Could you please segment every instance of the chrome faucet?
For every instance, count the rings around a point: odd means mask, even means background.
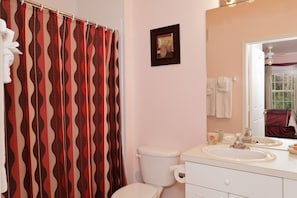
[[[244,135],[243,133],[242,141],[245,143],[252,143],[252,135],[251,128],[246,128],[245,131]]]
[[[229,146],[237,149],[247,149],[250,148],[246,145],[245,144],[242,140],[241,135],[240,133],[236,133],[236,138],[235,142],[231,145]]]

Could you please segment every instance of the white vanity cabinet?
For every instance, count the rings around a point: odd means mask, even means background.
[[[285,179],[284,180],[284,198],[296,198],[297,196],[297,180]]]
[[[274,177],[265,175],[257,174],[241,171],[218,167],[210,165],[189,162],[185,162],[186,170],[186,198],[262,198],[266,197],[273,198],[279,198],[283,197],[283,179],[278,177]],[[291,198],[290,196],[285,198]]]

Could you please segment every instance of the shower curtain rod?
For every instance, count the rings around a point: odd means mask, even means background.
[[[40,3],[35,2],[30,0],[20,0],[21,4],[25,3],[28,4],[29,4],[42,10],[42,9],[46,9],[57,13],[58,15],[60,14],[64,16],[73,20],[76,20],[84,22],[87,24],[95,25],[96,27],[99,26],[101,26],[96,23],[90,22],[90,21],[79,18],[72,14],[66,13],[67,12],[62,12],[58,9],[55,9],[51,7],[46,6]],[[111,28],[106,27],[108,26],[102,26],[106,29],[105,30],[109,29],[114,30]]]

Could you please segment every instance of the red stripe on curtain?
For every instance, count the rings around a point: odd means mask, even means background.
[[[94,75],[92,79],[92,83],[94,84],[95,90],[92,100],[93,105],[99,107],[95,109],[92,119],[94,126],[96,126],[94,133],[93,140],[96,147],[93,157],[96,167],[94,179],[98,187],[98,188],[94,195],[96,197],[101,197],[105,194],[104,169],[104,155],[104,102],[105,102],[103,97],[104,89],[104,31],[104,27],[98,27],[95,31],[94,43],[93,44],[94,48],[95,48],[92,62],[93,62],[95,69]]]
[[[60,28],[60,35],[62,43],[61,44],[62,73],[63,107],[63,111],[64,119],[63,126],[65,133],[65,142],[66,158],[65,162],[66,172],[67,178],[66,176],[67,189],[69,197],[74,197],[75,195],[74,191],[75,189],[74,176],[73,149],[74,139],[73,141],[72,124],[73,126],[72,119],[72,104],[70,100],[72,97],[72,86],[70,77],[72,73],[71,60],[71,45],[70,36],[71,19],[63,17],[63,22]]]
[[[89,168],[89,160],[88,162],[89,156],[88,127],[87,119],[88,121],[87,112],[87,98],[86,71],[87,73],[86,66],[86,62],[84,54],[85,54],[85,43],[83,39],[84,37],[84,23],[76,20],[76,26],[74,32],[74,38],[76,42],[76,48],[74,52],[74,59],[77,65],[77,69],[74,74],[75,82],[77,86],[77,91],[75,94],[75,102],[77,106],[78,110],[77,114],[75,118],[75,123],[78,128],[79,132],[78,136],[76,140],[76,145],[79,150],[79,155],[78,160],[76,164],[80,171],[80,175],[78,183],[79,192],[86,197],[90,197],[91,191],[90,193]]]
[[[55,193],[55,197],[62,197],[66,195],[66,191],[65,170],[65,165],[64,158],[65,160],[64,151],[64,136],[62,112],[62,101],[61,82],[59,58],[58,27],[57,16],[54,12],[49,12],[49,20],[47,23],[47,29],[50,40],[50,43],[47,49],[48,55],[50,59],[51,63],[50,69],[48,74],[49,78],[52,88],[50,95],[49,94],[50,103],[53,108],[53,114],[51,118],[50,125],[53,130],[55,134],[54,141],[52,145],[52,150],[56,157],[56,162],[54,166],[53,173],[56,179],[58,184]]]
[[[92,158],[91,160],[92,154],[94,149],[92,149],[92,144],[93,130],[91,118],[92,118],[91,113],[92,115],[92,105],[90,100],[90,96],[94,93],[91,92],[92,85],[91,87],[90,79],[92,70],[92,65],[93,67],[91,60],[93,52],[93,47],[92,45],[94,37],[95,26],[93,25],[87,24],[86,33],[86,79],[87,89],[86,98],[88,119],[87,124],[88,122],[88,129],[89,133],[87,137],[88,137],[89,147],[89,152],[88,157],[91,164],[90,165],[89,174],[90,172],[90,180],[94,179],[93,178],[92,175],[94,171],[92,168],[97,169],[91,165],[92,163]],[[93,190],[95,190],[96,186],[94,185],[90,190],[90,195],[94,194]],[[92,181],[90,181],[90,186],[92,183]]]
[[[33,170],[36,183],[38,185],[38,189],[34,188],[35,190],[36,196],[48,197],[50,196],[49,183],[50,185],[48,174],[49,166],[47,144],[48,140],[47,136],[48,132],[47,130],[46,107],[45,99],[46,95],[45,84],[45,63],[44,58],[45,54],[44,47],[43,15],[43,11],[37,8],[33,8],[33,13],[29,21],[29,28],[32,33],[33,37],[29,45],[29,53],[33,61],[33,64],[30,70],[30,77],[32,85],[35,87],[33,93],[30,99],[33,108],[35,109],[32,126],[33,132],[35,136],[35,141],[33,146],[34,160],[37,163]]]
[[[1,19],[5,20],[8,28],[11,28],[11,16],[9,16],[13,13],[10,12],[11,6],[11,5],[10,1],[6,0],[6,1],[1,2]]]
[[[25,196],[24,193],[27,193],[27,195],[32,195],[32,180],[30,179],[32,174],[32,168],[30,155],[28,155],[30,148],[31,142],[29,130],[30,126],[29,115],[29,107],[28,84],[27,67],[27,57],[28,53],[25,46],[28,41],[26,41],[26,33],[25,29],[28,22],[26,22],[26,5],[17,4],[19,12],[16,12],[15,16],[15,20],[17,24],[19,29],[18,31],[19,37],[17,40],[20,45],[19,49],[23,52],[23,56],[19,56],[20,64],[17,68],[17,73],[18,83],[15,83],[16,79],[13,80],[12,89],[13,90],[15,86],[20,86],[22,87],[21,91],[18,96],[13,100],[19,100],[19,104],[13,104],[13,106],[20,105],[18,110],[16,106],[15,116],[21,113],[22,119],[20,124],[20,128],[13,132],[17,133],[20,130],[24,140],[24,145],[22,149],[22,153],[14,153],[16,157],[20,158],[25,166],[24,168],[20,166],[21,162],[17,163],[16,161],[14,164],[18,168],[20,172],[24,172],[23,173],[21,178],[24,180],[19,180],[18,177],[14,176],[14,180],[16,180],[18,188],[18,191],[9,191],[10,197],[18,197]],[[12,169],[9,173],[14,174]],[[19,145],[21,141],[17,141]],[[11,66],[14,67],[15,65]]]

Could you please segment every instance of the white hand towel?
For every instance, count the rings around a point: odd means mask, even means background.
[[[6,22],[2,19],[0,19],[0,31],[1,33],[5,31],[7,29]]]
[[[8,83],[11,82],[10,71],[10,67],[13,63],[14,59],[14,57],[13,53],[22,54],[17,48],[20,45],[16,42],[13,42],[14,33],[13,31],[9,29],[5,29],[3,33],[2,32],[3,44],[3,79],[4,83]]]
[[[207,109],[207,115],[210,116],[215,116],[215,103],[216,97],[215,99],[216,93],[216,80],[214,79],[207,79],[207,107],[206,105]]]
[[[226,77],[219,77],[217,81],[217,90],[221,92],[228,92],[230,90],[228,78]]]
[[[232,118],[232,78],[226,77],[219,77],[217,80],[216,99],[216,117],[219,118]]]

